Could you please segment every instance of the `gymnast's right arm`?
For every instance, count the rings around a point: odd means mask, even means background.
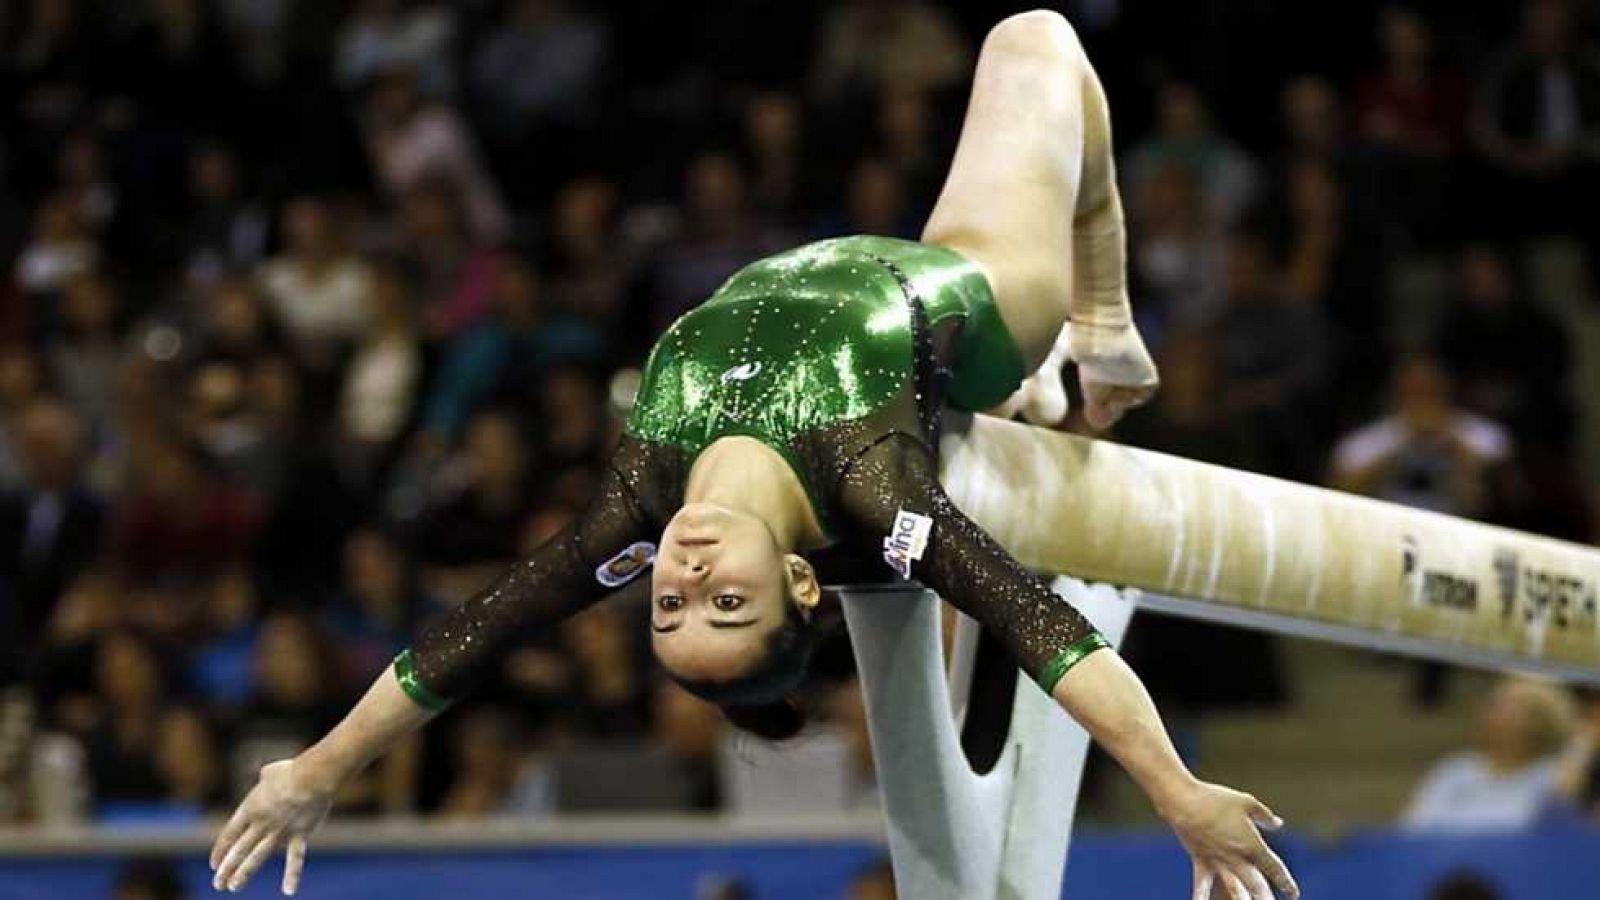
[[[898,545],[913,547],[897,560],[902,569],[979,622],[1009,648],[1020,665],[1135,778],[1187,848],[1195,865],[1196,898],[1207,898],[1214,882],[1225,896],[1271,900],[1270,881],[1286,899],[1299,893],[1286,867],[1261,838],[1255,826],[1274,828],[1281,822],[1254,797],[1201,781],[1190,773],[1174,749],[1151,698],[1136,675],[1084,617],[1023,566],[958,509],[940,486],[932,456],[921,441],[898,431],[887,435],[848,466],[839,490],[840,502],[852,522],[892,555],[902,531],[912,532],[917,518],[926,518],[926,543],[917,554],[915,538]]]
[[[297,890],[309,833],[321,823],[339,786],[466,691],[515,643],[532,630],[553,625],[600,599],[647,566],[633,544],[654,540],[653,521],[638,500],[638,480],[645,469],[643,447],[627,438],[604,476],[598,498],[570,526],[512,567],[485,590],[423,628],[415,644],[378,677],[355,707],[323,739],[293,759],[272,763],[262,769],[260,780],[218,835],[210,857],[216,889],[239,890],[279,845],[288,847],[282,890],[289,895]]]

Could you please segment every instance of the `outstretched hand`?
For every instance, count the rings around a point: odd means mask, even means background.
[[[1193,900],[1274,900],[1274,889],[1283,900],[1297,900],[1300,890],[1284,863],[1265,842],[1258,829],[1277,830],[1283,823],[1267,806],[1251,796],[1219,785],[1200,783],[1174,807],[1163,812],[1193,860]]]
[[[258,783],[245,798],[219,834],[210,854],[210,865],[214,872],[213,888],[235,892],[241,889],[280,845],[288,847],[282,886],[283,894],[292,895],[297,891],[304,865],[308,836],[327,817],[332,801],[332,791],[313,786],[297,769],[295,760],[282,760],[263,766]]]

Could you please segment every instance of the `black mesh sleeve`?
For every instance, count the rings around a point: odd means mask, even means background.
[[[523,560],[515,564],[485,590],[424,626],[413,646],[396,662],[396,673],[408,693],[424,706],[438,706],[466,691],[512,645],[533,629],[553,625],[609,594],[649,566],[662,523],[651,513],[665,506],[649,493],[662,489],[662,479],[651,477],[653,464],[649,446],[626,438],[608,466],[595,499],[573,522]]]
[[[909,574],[989,630],[1009,648],[1020,667],[1049,691],[1075,661],[1107,645],[1087,619],[1066,601],[1049,590],[1046,582],[1024,567],[954,505],[937,480],[936,464],[925,445],[908,434],[896,431],[882,438],[847,468],[838,488],[838,504],[863,541],[873,541],[872,549],[891,552],[884,540],[890,538],[902,513],[928,517],[932,524],[920,559],[901,558],[909,566]]]

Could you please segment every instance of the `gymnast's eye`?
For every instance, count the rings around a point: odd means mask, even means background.
[[[666,612],[673,612],[682,608],[684,602],[682,596],[667,594],[659,597],[657,601],[658,608]]]
[[[715,597],[713,602],[718,610],[724,612],[731,612],[736,610],[742,606],[744,602],[744,598],[735,594],[720,594]]]

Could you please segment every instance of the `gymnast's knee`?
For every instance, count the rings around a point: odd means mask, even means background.
[[[1084,58],[1084,51],[1075,30],[1065,17],[1053,10],[1037,9],[1010,16],[993,26],[984,40],[982,52],[985,56],[1002,58],[1016,56],[1035,57],[1043,55],[1080,63]]]

